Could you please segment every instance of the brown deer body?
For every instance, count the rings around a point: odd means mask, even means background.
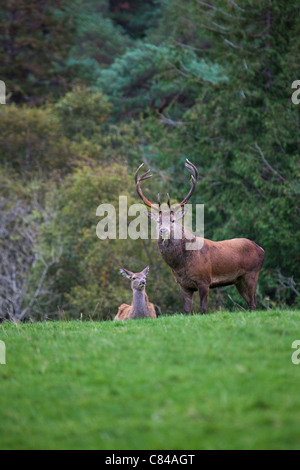
[[[125,269],[121,269],[120,271],[123,276],[131,280],[131,285],[133,292],[133,300],[132,305],[122,304],[119,308],[117,315],[115,316],[114,320],[124,320],[144,318],[155,318],[157,317],[154,305],[150,302],[145,290],[146,284],[146,278],[149,272],[149,266],[145,270],[140,273],[134,273]]]
[[[181,210],[194,192],[198,176],[197,168],[187,160],[186,166],[192,171],[192,187],[187,197],[175,208],[171,207],[169,195],[168,200],[169,211],[162,211],[160,197],[158,199],[158,208],[145,198],[140,187],[140,182],[150,177],[149,171],[138,179],[138,174],[140,167],[136,173],[137,192],[147,206],[157,212],[148,212],[148,216],[156,221],[158,225],[158,246],[163,259],[171,268],[176,281],[180,286],[183,297],[185,313],[190,313],[192,309],[193,295],[197,290],[200,297],[200,307],[202,312],[206,313],[209,289],[222,286],[235,285],[238,291],[247,303],[250,310],[257,308],[255,295],[259,274],[264,262],[264,250],[254,242],[245,238],[228,240],[216,242],[205,239],[198,239],[184,228],[179,222],[186,214]],[[201,249],[186,250],[186,242],[191,243],[200,242]]]

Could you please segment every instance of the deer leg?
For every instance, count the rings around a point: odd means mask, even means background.
[[[246,274],[237,281],[236,286],[237,289],[240,294],[244,299],[248,305],[249,311],[257,309],[256,308],[256,296],[255,298],[256,289],[259,275],[259,271],[254,273]]]
[[[184,306],[184,312],[187,314],[191,313],[192,309],[193,301],[193,296],[194,292],[191,290],[187,290],[183,288],[181,288],[183,298]]]
[[[248,293],[250,298],[249,309],[251,310],[255,310],[257,306],[256,297],[256,290],[259,276],[260,272],[257,272],[246,275],[245,276],[245,281],[248,289]]]
[[[201,285],[200,285],[198,289],[199,293],[200,301],[200,309],[202,314],[205,314],[207,310],[207,306],[209,291],[209,286]]]

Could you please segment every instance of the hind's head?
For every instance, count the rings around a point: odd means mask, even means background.
[[[125,269],[120,269],[121,274],[128,279],[131,280],[131,286],[133,290],[144,290],[146,286],[147,278],[147,276],[149,272],[149,266],[147,266],[142,272],[138,273],[134,273]]]

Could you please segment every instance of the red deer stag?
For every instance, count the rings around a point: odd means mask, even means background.
[[[264,262],[264,250],[254,242],[244,238],[238,238],[216,242],[206,239],[198,239],[184,228],[180,221],[185,215],[183,208],[194,192],[198,178],[197,168],[187,159],[185,166],[192,172],[192,186],[188,194],[182,202],[175,207],[171,206],[169,194],[168,199],[169,211],[162,210],[160,197],[158,194],[158,206],[154,205],[143,195],[140,185],[142,181],[152,177],[149,170],[139,178],[139,172],[143,165],[138,168],[135,177],[137,192],[145,204],[152,209],[147,215],[158,223],[158,247],[164,260],[172,270],[174,276],[182,291],[185,313],[190,313],[192,309],[193,297],[194,292],[199,291],[201,312],[206,314],[209,289],[222,286],[235,285],[238,291],[247,303],[250,310],[257,308],[255,296],[258,278]],[[202,249],[190,250],[185,249],[187,243],[199,242]]]
[[[126,304],[122,304],[119,308],[118,314],[115,316],[114,320],[125,320],[143,318],[148,317],[153,318],[157,317],[154,305],[150,302],[145,290],[146,284],[146,278],[149,272],[149,266],[142,271],[143,272],[137,273],[133,273],[125,269],[120,269],[121,274],[125,277],[131,280],[131,285],[133,292],[133,301],[131,306]]]

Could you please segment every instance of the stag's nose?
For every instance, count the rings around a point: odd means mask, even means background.
[[[144,280],[143,279],[140,283],[140,285],[146,285],[146,281]]]

